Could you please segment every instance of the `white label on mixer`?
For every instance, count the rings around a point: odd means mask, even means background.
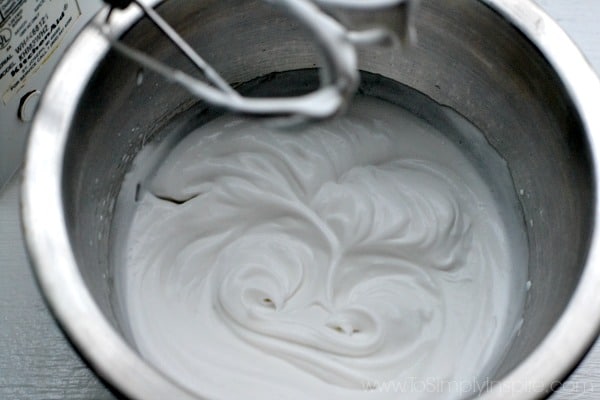
[[[60,45],[65,35],[82,13],[76,0],[0,0],[0,94],[5,105],[24,86],[28,78],[34,75],[48,60]]]

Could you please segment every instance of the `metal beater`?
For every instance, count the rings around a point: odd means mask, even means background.
[[[217,71],[213,68],[151,7],[142,0],[104,0],[111,8],[102,31],[114,49],[148,69],[181,86],[200,99],[233,112],[257,115],[294,118],[302,120],[330,118],[344,111],[359,84],[357,46],[407,44],[416,40],[412,21],[417,0],[264,0],[269,3],[280,8],[307,28],[313,35],[324,64],[321,70],[319,88],[311,93],[294,97],[262,98],[245,97],[236,92]],[[141,51],[125,44],[110,32],[110,19],[113,9],[125,9],[133,4],[139,8],[188,59],[202,72],[204,80],[196,78],[180,70],[160,62]]]

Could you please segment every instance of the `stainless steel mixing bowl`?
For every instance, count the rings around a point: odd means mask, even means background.
[[[524,213],[530,249],[529,272],[533,285],[528,295],[523,326],[494,378],[499,383],[482,395],[487,399],[538,397],[567,374],[595,338],[600,319],[600,285],[597,164],[600,153],[600,82],[587,62],[561,29],[532,2],[521,0],[423,0],[417,17],[418,45],[409,51],[369,48],[360,51],[361,69],[398,81],[461,113],[478,126],[509,165]],[[134,156],[146,142],[181,133],[210,113],[185,91],[148,72],[140,85],[140,67],[110,51],[109,45],[93,25],[84,30],[66,54],[45,91],[30,136],[23,181],[22,210],[26,240],[39,283],[55,315],[74,344],[100,375],[127,396],[140,399],[198,399],[144,361],[122,333],[113,299],[113,273],[109,257],[110,229],[116,194]],[[300,27],[261,2],[208,0],[198,1],[172,0],[160,4],[160,11],[229,82],[244,82],[274,72],[314,67],[319,60]],[[132,9],[113,16],[124,41],[162,60],[176,63],[176,52],[146,20],[138,23],[139,13]]]

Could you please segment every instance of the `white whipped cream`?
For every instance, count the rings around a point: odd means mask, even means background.
[[[210,398],[304,399],[309,398],[389,399],[458,398],[457,387],[488,377],[503,353],[521,313],[513,310],[525,295],[524,284],[515,281],[513,271],[526,263],[511,252],[508,227],[488,186],[460,150],[437,131],[404,110],[375,99],[358,98],[344,117],[298,130],[280,131],[257,120],[225,115],[205,125],[185,138],[169,155],[142,194],[130,227],[125,252],[121,296],[130,332],[141,354],[167,375],[189,389]]]

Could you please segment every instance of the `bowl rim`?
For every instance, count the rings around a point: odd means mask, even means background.
[[[21,215],[26,247],[40,288],[55,317],[70,339],[97,373],[122,393],[135,399],[199,399],[203,395],[192,393],[142,359],[112,327],[91,296],[79,272],[69,239],[63,208],[61,184],[64,150],[78,101],[88,81],[111,46],[98,29],[107,16],[108,9],[104,7],[72,43],[55,70],[44,92],[31,128],[25,158],[21,191]],[[533,352],[514,369],[480,395],[487,400],[536,398],[556,387],[581,358],[596,338],[600,323],[600,240],[598,232],[598,184],[593,187],[594,200],[592,231],[585,268],[572,298],[556,324]],[[479,0],[514,26],[539,50],[556,72],[579,114],[590,147],[593,178],[596,183],[600,152],[600,114],[597,109],[600,99],[600,80],[587,60],[559,25],[531,0]],[[131,7],[111,15],[112,35],[120,35],[141,17],[140,11]],[[156,6],[162,0],[141,0],[147,5]]]

